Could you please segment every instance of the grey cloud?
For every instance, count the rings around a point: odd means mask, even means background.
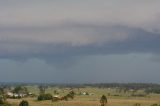
[[[1,74],[0,76],[1,80],[12,81],[21,81],[24,75],[23,81],[43,81],[72,82],[95,82],[118,81],[126,81],[159,82],[158,78],[160,47],[159,49],[160,41],[160,25],[159,16],[160,10],[159,8],[160,0],[143,0],[139,1],[127,0],[123,0],[119,1],[115,0],[78,0],[35,0],[4,0],[6,1],[0,1],[0,56]],[[137,58],[132,56],[133,53]]]
[[[23,2],[21,0],[11,1],[7,0],[5,1],[0,1],[1,12],[0,17],[0,58],[10,58],[19,60],[20,59],[24,60],[30,58],[39,58],[44,59],[49,62],[53,60],[58,57],[61,63],[65,58],[70,57],[68,58],[74,57],[74,59],[70,60],[77,60],[75,59],[76,56],[97,55],[115,54],[138,53],[148,53],[159,54],[160,51],[158,47],[160,39],[159,30],[159,16],[160,11],[159,6],[159,1],[156,0],[152,1],[148,0],[134,1],[122,0],[121,2],[117,1],[108,1],[104,0],[96,1],[97,0],[77,1],[70,0],[68,1],[57,1],[59,0],[49,1],[38,0],[32,1],[30,0]]]
[[[66,2],[67,1],[60,1],[56,0],[52,1],[34,0],[36,1],[28,0],[29,1],[21,0],[17,0],[12,3],[14,1],[10,1],[9,0],[5,1],[1,1],[0,6],[1,6],[0,13],[1,11],[0,18],[1,18],[0,22],[1,26],[17,26],[21,27],[26,26],[43,26],[55,24],[58,22],[62,22],[70,20],[73,21],[77,21],[81,23],[91,23],[103,25],[106,23],[113,24],[118,24],[127,26],[131,27],[142,28],[148,31],[153,32],[159,32],[159,25],[160,27],[159,20],[160,14],[159,4],[160,2],[157,0],[152,1],[148,0],[134,1],[129,0],[113,1],[100,0],[100,1],[93,0],[81,1],[76,1],[70,0]]]
[[[82,56],[89,55],[97,55],[104,54],[102,55],[111,54],[116,54],[137,53],[148,53],[159,54],[160,52],[158,45],[160,45],[160,35],[156,33],[154,33],[148,32],[142,29],[132,28],[127,27],[123,26],[105,26],[82,24],[65,24],[58,27],[38,28],[6,28],[1,31],[1,33],[6,30],[6,31],[12,33],[14,36],[14,32],[26,32],[25,35],[34,33],[35,39],[35,42],[34,40],[30,39],[16,39],[14,40],[9,38],[1,39],[0,46],[0,52],[1,50],[0,57],[3,58],[27,58],[41,58],[45,59],[49,61],[53,59],[51,58],[62,57]],[[88,42],[83,44],[83,43],[79,45],[75,44],[76,45],[72,44],[72,40],[75,40],[71,38],[71,42],[67,42],[63,41],[58,42],[46,42],[36,41],[39,37],[45,36],[47,35],[43,35],[39,36],[40,32],[47,31],[45,30],[49,31],[52,30],[53,34],[55,30],[56,31],[60,32],[65,30],[77,33],[78,34],[79,32],[83,32],[84,39],[89,38],[92,42],[88,43]],[[45,38],[39,38],[43,41]],[[68,36],[64,34],[62,37],[63,40],[63,36]],[[23,38],[23,35],[19,35],[17,36],[22,36],[22,38]],[[60,33],[59,36],[61,36]]]

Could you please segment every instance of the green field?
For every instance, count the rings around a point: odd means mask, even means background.
[[[73,88],[73,90],[76,94],[73,100],[52,102],[51,100],[41,101],[37,101],[37,97],[28,97],[21,99],[7,99],[8,102],[16,106],[18,106],[19,102],[22,100],[26,100],[29,102],[30,106],[100,106],[100,99],[103,94],[107,96],[108,101],[107,106],[133,106],[133,104],[138,103],[142,104],[140,105],[143,106],[149,106],[155,103],[160,104],[160,95],[156,94],[151,94],[147,95],[144,97],[134,97],[130,95],[133,94],[133,92],[131,91],[125,92],[117,90],[115,87],[115,89],[105,88],[90,87],[87,87],[83,88]],[[50,87],[46,89],[46,93],[51,93],[53,96],[55,89],[59,94],[59,96],[63,96],[67,94],[70,90],[70,88],[62,88],[54,87]],[[29,92],[33,93],[36,95],[40,94],[39,93],[39,90],[37,86],[27,86]],[[80,95],[79,92],[83,93],[84,92],[92,93],[92,95]],[[135,92],[134,93],[137,94],[143,94],[144,92],[143,90],[139,90]]]

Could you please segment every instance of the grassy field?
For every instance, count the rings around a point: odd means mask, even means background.
[[[36,99],[30,98],[26,98],[27,101],[28,99],[30,106],[100,106],[99,100],[92,100],[77,98],[75,100],[67,101],[52,102],[50,101],[41,101],[41,102],[34,100]],[[157,100],[149,99],[151,100],[145,99],[109,99],[109,101],[108,106],[133,106],[133,104],[138,103],[142,104],[140,105],[143,106],[150,106],[151,104],[158,103],[160,102],[157,98]],[[18,105],[21,100],[17,100],[9,99],[8,101],[12,104],[14,104],[18,106]]]
[[[74,99],[73,100],[65,101],[52,102],[51,100],[43,101],[37,101],[37,99],[36,97],[32,97],[24,98],[23,99],[23,100],[27,100],[29,102],[30,106],[100,106],[100,103],[99,103],[101,95],[105,94],[106,95],[108,99],[108,103],[107,106],[133,106],[133,104],[138,103],[142,104],[140,105],[143,106],[149,106],[152,104],[156,103],[160,104],[160,95],[152,94],[148,95],[150,96],[142,97],[134,97],[128,96],[133,92],[126,92],[128,93],[120,92],[119,92],[115,89],[106,89],[87,87],[86,88],[74,89],[73,90],[78,94],[78,92],[87,92],[92,93],[95,95],[76,95]],[[54,87],[55,88],[50,88],[46,89],[46,93],[52,93],[50,94],[54,95],[54,90],[56,90],[58,91],[60,96],[62,96],[68,93],[69,89],[70,88],[65,88],[61,89]],[[28,88],[30,92],[36,94],[37,96],[39,92],[38,87],[34,86],[30,86],[26,87]],[[22,99],[7,99],[8,102],[16,106],[18,106],[19,103]],[[143,91],[137,91],[137,93],[143,93]],[[108,95],[109,93],[109,97]]]

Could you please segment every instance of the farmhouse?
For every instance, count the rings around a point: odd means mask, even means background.
[[[21,98],[26,96],[28,94],[21,93],[17,94],[19,93],[6,92],[8,93],[6,94],[8,98]]]

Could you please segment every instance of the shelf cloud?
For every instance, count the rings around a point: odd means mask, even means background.
[[[160,0],[144,0],[138,1],[124,0],[118,1],[114,0],[110,1],[106,0],[87,0],[75,1],[71,0],[67,1],[63,0],[33,0],[13,0],[15,1],[6,0],[4,1],[0,1],[0,59],[22,60],[26,60],[35,58],[46,61],[48,63],[60,64],[64,64],[64,67],[67,67],[67,64],[73,64],[82,57],[89,56],[96,56],[117,55],[140,54],[150,54],[155,55],[152,57],[158,57],[160,53],[160,48],[157,46],[160,45],[160,6],[159,8]],[[157,61],[159,59],[152,59]]]
[[[89,0],[80,2],[72,1],[67,2],[63,1],[29,1],[25,3],[21,1],[17,0],[11,4],[8,0],[6,1],[1,1],[0,28],[0,44],[1,42],[0,51],[1,51],[0,56],[1,58],[10,57],[25,57],[27,58],[31,56],[55,55],[61,53],[66,54],[71,51],[76,55],[77,49],[80,49],[77,55],[86,54],[96,54],[98,52],[100,54],[111,53],[115,50],[117,54],[119,49],[120,53],[128,51],[133,52],[159,52],[158,48],[154,46],[158,43],[160,38],[159,33],[160,24],[159,23],[159,1],[143,1],[135,2],[123,0],[121,2],[111,1],[104,1],[106,0],[96,1],[97,0],[89,1]],[[122,46],[120,50],[120,45]]]

